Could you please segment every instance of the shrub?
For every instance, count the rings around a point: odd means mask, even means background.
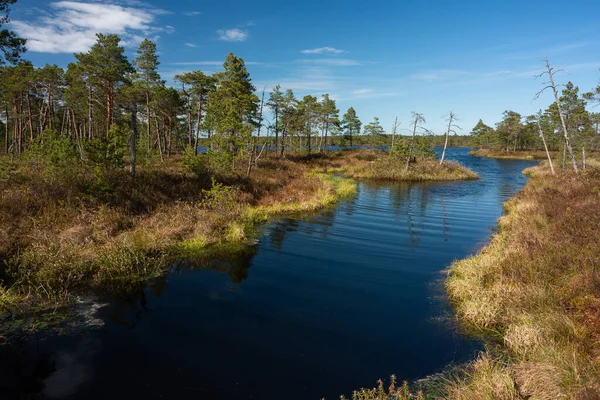
[[[32,142],[24,156],[24,160],[43,167],[47,172],[54,173],[62,173],[73,170],[79,162],[79,155],[77,150],[69,137],[57,134],[54,130],[45,130],[42,134]]]
[[[199,175],[206,172],[207,168],[206,157],[202,154],[196,154],[194,148],[190,147],[186,147],[183,154],[181,162],[182,167],[186,170],[194,173]]]
[[[220,173],[230,170],[233,162],[233,156],[230,152],[222,151],[210,151],[207,153],[208,159],[208,164],[210,169],[215,172]]]
[[[86,143],[85,148],[89,161],[105,172],[124,167],[123,159],[127,153],[127,141],[130,133],[128,128],[114,124],[111,126],[107,136],[98,137]]]
[[[212,187],[208,190],[202,189],[203,199],[200,204],[202,208],[217,210],[225,210],[233,208],[236,206],[237,190],[232,187],[223,185],[222,183],[216,182],[213,176],[212,181]]]
[[[16,169],[16,167],[15,163],[11,161],[8,157],[0,157],[0,180],[7,180],[10,176],[12,172]]]

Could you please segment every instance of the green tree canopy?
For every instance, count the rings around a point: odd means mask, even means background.
[[[0,58],[0,65],[3,65],[7,63],[15,64],[20,61],[21,54],[26,51],[26,40],[18,37],[14,32],[7,29],[0,29],[0,51],[2,55]],[[10,9],[10,5],[14,4],[18,0],[0,0],[0,27],[10,22],[9,13]]]
[[[230,144],[230,148],[235,152],[239,139],[245,140],[249,138],[256,124],[259,98],[254,94],[255,88],[252,83],[244,62],[241,58],[229,53],[223,66],[225,71],[215,74],[217,81],[217,89],[209,95],[206,119],[206,124]]]
[[[352,147],[353,137],[360,134],[362,124],[354,108],[350,107],[344,115],[341,123],[344,137],[344,139],[349,141]]]

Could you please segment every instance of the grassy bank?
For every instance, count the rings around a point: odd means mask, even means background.
[[[493,339],[487,351],[465,369],[463,376],[446,384],[446,397],[454,399],[595,399],[600,397],[600,341],[600,243],[598,231],[600,224],[600,170],[592,169],[578,175],[568,172],[553,176],[540,167],[528,170],[532,178],[520,193],[505,204],[506,213],[499,221],[499,232],[495,234],[490,244],[473,257],[454,263],[450,269],[447,287],[450,298],[455,305],[459,318],[473,328],[490,335]]]
[[[342,197],[352,195],[357,185],[351,180],[318,172],[321,164],[305,157],[292,160],[261,159],[248,179],[243,166],[238,170],[213,170],[205,168],[194,173],[182,168],[179,157],[174,157],[162,164],[155,163],[139,168],[135,179],[131,179],[125,170],[102,172],[84,168],[74,170],[54,169],[40,162],[28,160],[13,164],[3,159],[2,189],[0,198],[0,314],[20,314],[34,305],[48,305],[67,301],[79,293],[117,281],[142,281],[159,274],[175,259],[195,256],[224,243],[246,243],[253,238],[256,227],[272,217],[285,213],[312,211],[333,204]]]
[[[492,158],[501,159],[512,159],[535,160],[547,160],[547,154],[542,149],[541,151],[535,150],[525,150],[511,151],[507,152],[503,150],[481,149],[474,149],[468,153],[469,155]],[[557,156],[558,152],[550,152],[552,158],[555,159]]]
[[[468,153],[469,155],[492,158],[501,159],[512,159],[535,160],[546,160],[547,158],[545,151],[531,150],[523,150],[511,151],[507,152],[503,150],[483,149],[474,149]],[[558,152],[551,152],[551,157],[555,158]]]

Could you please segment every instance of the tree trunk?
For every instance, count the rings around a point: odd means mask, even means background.
[[[26,94],[27,105],[28,117],[28,125],[30,132],[30,141],[33,141],[33,121],[31,109],[31,103],[30,101],[29,90]]]
[[[199,99],[198,103],[195,134],[194,147],[195,154],[197,155],[198,151],[198,145],[200,129],[201,124],[202,112],[202,103]]]
[[[327,122],[326,125],[325,130],[324,145],[323,147],[325,151],[327,147],[328,134],[329,122]]]
[[[157,140],[160,158],[162,163],[163,161],[164,163],[163,153],[162,149],[160,133],[159,123],[160,122],[156,121],[156,128]]]
[[[147,134],[147,147],[148,153],[150,152],[151,134],[151,124],[150,103],[150,91],[146,89],[145,94],[146,106]]]
[[[540,124],[538,119],[537,124],[539,134],[542,139],[545,150],[549,163],[550,168],[553,175],[555,174],[555,172],[550,154],[548,150],[547,144]]]
[[[17,103],[15,98],[13,101],[13,135],[14,149],[13,151],[17,153],[15,154],[20,154],[19,143],[19,128],[18,119],[17,114],[18,116]]]
[[[52,90],[52,86],[51,85],[48,89],[48,107],[47,112],[48,110],[47,117],[45,114],[44,123],[45,125],[46,120],[48,121],[48,125],[50,130],[54,129],[53,128],[53,119],[54,115],[53,102]]]
[[[248,151],[250,152],[248,164],[247,177],[249,177],[251,172],[253,162],[255,165],[257,164],[256,159],[256,147],[257,141],[260,137],[263,120],[264,98],[265,94],[265,90],[263,88],[261,99],[259,115],[259,123],[257,131],[257,136],[252,142],[251,149]],[[254,162],[252,161],[254,157]]]
[[[88,139],[91,140],[93,139],[93,91],[91,86],[91,84],[89,88],[88,107]]]
[[[571,159],[572,165],[575,172],[578,173],[578,169],[577,164],[573,150],[570,141],[562,109],[561,103],[559,99],[558,93],[555,85],[553,77],[553,73],[548,60],[548,58],[546,55],[546,63],[551,85],[557,106],[563,130],[565,145]]]
[[[445,157],[447,147],[448,143],[449,131],[447,131],[445,137],[445,141],[443,150],[442,155],[440,161],[440,165],[443,164]],[[450,127],[449,128],[450,130]]]
[[[287,136],[287,126],[283,128],[282,135],[282,143],[280,157],[282,160],[285,156],[285,140]]]
[[[68,112],[68,108],[65,108],[63,114],[61,125],[60,134],[62,136],[64,132],[65,128],[65,124],[68,127],[70,114]],[[72,135],[73,134],[69,135],[72,136]]]
[[[412,140],[411,145],[409,149],[409,153],[407,159],[405,170],[408,171],[409,169],[410,163],[410,159],[411,161],[413,151],[416,132],[418,122],[418,118],[415,117],[414,125],[412,135]]]
[[[279,131],[278,118],[278,109],[279,108],[275,107],[275,153],[277,156],[278,148],[278,135]]]
[[[396,116],[394,123],[392,133],[392,138],[391,149],[395,148],[394,147],[395,141],[395,139],[397,128],[398,127],[397,120],[398,118]]]
[[[5,131],[5,154],[8,154],[9,152],[9,112],[7,106],[5,109],[6,116]]]
[[[137,107],[133,106],[131,110],[131,129],[132,129],[130,137],[129,145],[130,155],[130,175],[135,178],[136,168],[136,143],[138,134],[137,115]]]
[[[253,138],[253,142],[252,144],[248,143],[249,148],[248,153],[248,162],[246,174],[246,177],[250,177],[251,172],[253,163],[255,144],[256,144],[255,140],[257,139]]]
[[[308,122],[307,140],[307,155],[310,156],[311,154],[311,140],[310,123],[310,118]]]
[[[112,121],[112,111],[113,91],[112,84],[113,83],[109,82],[106,84],[107,94],[107,102],[106,129],[106,135],[108,136],[110,128]]]
[[[191,148],[193,141],[193,134],[192,121],[192,117],[191,110],[188,110],[187,116],[188,128],[188,144]]]

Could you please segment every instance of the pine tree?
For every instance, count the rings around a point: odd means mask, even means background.
[[[280,129],[280,125],[279,120],[280,119],[283,106],[284,98],[284,94],[281,90],[281,86],[279,84],[274,87],[272,92],[269,95],[269,100],[267,101],[267,105],[273,112],[275,120],[275,126],[274,124],[275,132],[275,151],[277,154],[278,148],[278,141]]]
[[[0,52],[2,53],[2,57],[0,57],[0,66],[7,64],[5,63],[15,64],[20,61],[21,54],[26,51],[26,40],[18,37],[14,32],[7,29],[2,29],[0,32]],[[10,22],[9,13],[10,9],[8,8],[18,0],[0,0],[0,27]]]
[[[248,142],[255,125],[259,99],[254,93],[256,89],[252,84],[249,74],[242,59],[231,53],[227,57],[224,66],[225,71],[215,74],[218,81],[217,88],[209,97],[205,122],[210,127],[220,136],[222,145],[228,149],[235,158],[240,144]]]
[[[135,70],[134,81],[144,95],[146,115],[148,149],[150,148],[151,128],[151,115],[150,104],[152,91],[164,84],[157,70],[160,63],[158,59],[156,43],[145,38],[136,51],[137,57],[133,62]]]
[[[116,34],[105,35],[101,34],[97,34],[97,41],[87,53],[74,54],[80,65],[81,71],[86,78],[90,87],[95,91],[101,91],[105,94],[106,103],[105,126],[107,135],[113,122],[116,90],[118,85],[123,84],[126,80],[125,75],[133,72],[133,68],[129,63],[124,53],[124,48],[119,45],[121,40]]]
[[[328,94],[323,94],[319,109],[320,113],[321,133],[321,138],[319,144],[319,152],[321,152],[326,145],[327,139],[331,126],[335,124],[339,123],[338,117],[339,115],[339,111],[336,107],[335,100],[331,99]]]
[[[353,137],[360,134],[362,124],[356,113],[355,109],[351,106],[344,115],[342,121],[342,128],[344,133],[344,139],[349,141],[352,148],[353,142]]]
[[[371,149],[373,149],[377,137],[384,134],[385,132],[382,126],[381,125],[378,117],[374,117],[373,121],[366,125],[365,124],[364,131],[365,135],[367,135],[371,137]]]
[[[306,136],[306,145],[308,154],[310,157],[312,144],[311,139],[313,134],[313,130],[316,126],[317,120],[319,113],[319,105],[318,101],[316,97],[311,95],[306,95],[298,104],[298,111],[301,116],[302,123],[303,127],[302,126],[303,135]]]
[[[477,140],[477,144],[481,147],[483,147],[485,142],[486,147],[489,147],[489,143],[490,137],[493,133],[494,129],[489,126],[487,126],[480,118],[475,127],[471,130],[470,135]]]
[[[197,154],[198,139],[202,122],[209,96],[216,88],[216,79],[212,76],[204,74],[202,71],[194,71],[174,76],[175,80],[181,84],[181,95],[186,99],[188,135],[188,143],[191,147],[193,145]]]

